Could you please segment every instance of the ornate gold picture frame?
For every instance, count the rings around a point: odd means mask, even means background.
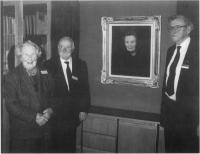
[[[104,84],[129,84],[147,87],[155,88],[159,87],[159,78],[160,56],[160,43],[161,21],[161,16],[132,16],[130,17],[102,17],[101,20],[103,36],[103,64],[101,76],[101,82]]]

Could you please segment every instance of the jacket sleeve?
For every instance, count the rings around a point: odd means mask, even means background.
[[[79,106],[80,112],[88,112],[90,105],[90,92],[89,87],[88,76],[88,72],[86,63],[82,61],[81,65],[78,65],[82,68],[80,68],[80,72],[79,72],[81,77],[80,80],[81,84],[80,93],[79,92],[80,96],[79,99],[80,97]]]
[[[55,91],[54,93],[55,87],[55,83],[51,74],[49,74],[48,81],[48,89],[47,108],[49,107],[53,110],[53,114],[56,114],[58,109],[56,108],[60,107],[58,105],[60,101],[60,99],[56,96],[55,95]]]
[[[6,108],[10,115],[16,118],[26,122],[35,123],[36,117],[36,112],[27,107],[22,105],[20,102],[20,98],[18,94],[18,91],[20,91],[19,86],[17,86],[17,77],[16,77],[13,75],[7,75],[5,79],[5,89],[4,93],[5,97]]]
[[[192,67],[194,68],[190,68],[193,70],[191,75],[189,76],[191,77],[190,82],[190,88],[189,88],[192,94],[192,99],[191,101],[193,104],[194,111],[193,109],[192,114],[194,114],[194,123],[196,127],[199,125],[199,51],[197,50],[194,54],[191,66]]]
[[[166,73],[169,61],[170,61],[171,51],[173,51],[174,46],[170,47],[167,51],[167,52],[165,64],[163,76],[162,87],[162,98],[161,103],[160,118],[160,122],[161,126],[164,126],[165,120],[166,111],[166,107],[163,98],[164,100],[165,95],[165,91],[166,85],[165,86],[166,82],[165,84],[166,80]]]

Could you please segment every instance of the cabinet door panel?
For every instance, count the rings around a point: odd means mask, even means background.
[[[123,121],[121,122],[119,121],[118,148],[118,152],[155,152],[156,142],[156,127],[152,125],[146,124],[143,122],[141,124],[138,122],[127,122]]]
[[[104,151],[90,148],[84,147],[83,148],[83,153],[109,153],[106,151]]]
[[[117,124],[117,120],[114,118],[103,116],[101,116],[89,114],[89,115],[86,121],[84,121],[83,128],[84,132],[85,131],[96,133],[103,134],[105,135],[116,136]]]
[[[164,134],[164,128],[162,127],[160,127],[159,134],[159,139],[158,152],[161,153],[165,152],[165,147]]]
[[[103,135],[90,133],[84,132],[83,135],[83,146],[86,147],[98,150],[110,152],[115,152],[116,139],[114,137],[110,136]]]

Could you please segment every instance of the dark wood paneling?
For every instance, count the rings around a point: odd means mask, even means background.
[[[75,47],[78,54],[79,46],[79,2],[77,1],[52,1],[52,20],[51,31],[52,55],[53,56],[57,55],[57,44],[59,39],[64,36],[71,36],[75,43]]]
[[[10,127],[9,120],[9,116],[5,106],[5,101],[6,100],[2,99],[2,104],[1,108],[2,107],[1,111],[3,112],[1,112],[2,118],[2,125],[1,129],[2,127],[1,131],[2,135],[1,136],[1,148],[2,146],[1,152],[8,153],[10,148],[10,133],[9,131]]]
[[[192,33],[191,34],[192,37],[196,39],[199,39],[199,1],[197,0],[189,0],[187,1],[177,1],[177,14],[181,14],[187,17],[192,21],[194,25],[194,29]]]
[[[119,117],[130,118],[134,119],[145,120],[159,122],[160,116],[159,114],[145,112],[137,111],[126,110],[120,109],[116,109],[107,107],[91,106],[90,111],[88,112],[93,113],[104,115],[107,115]]]

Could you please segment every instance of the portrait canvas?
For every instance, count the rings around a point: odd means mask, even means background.
[[[102,17],[103,44],[103,66],[102,71],[101,82],[105,84],[130,84],[149,87],[158,87],[159,72],[160,48],[160,16],[147,17],[141,16],[134,16],[132,17]]]
[[[133,76],[150,77],[150,45],[151,41],[150,37],[151,27],[149,26],[134,26],[122,25],[112,26],[112,38],[111,69],[111,73],[112,75]],[[131,41],[135,41],[133,45],[131,47]],[[134,51],[131,51],[131,48],[134,48]]]

